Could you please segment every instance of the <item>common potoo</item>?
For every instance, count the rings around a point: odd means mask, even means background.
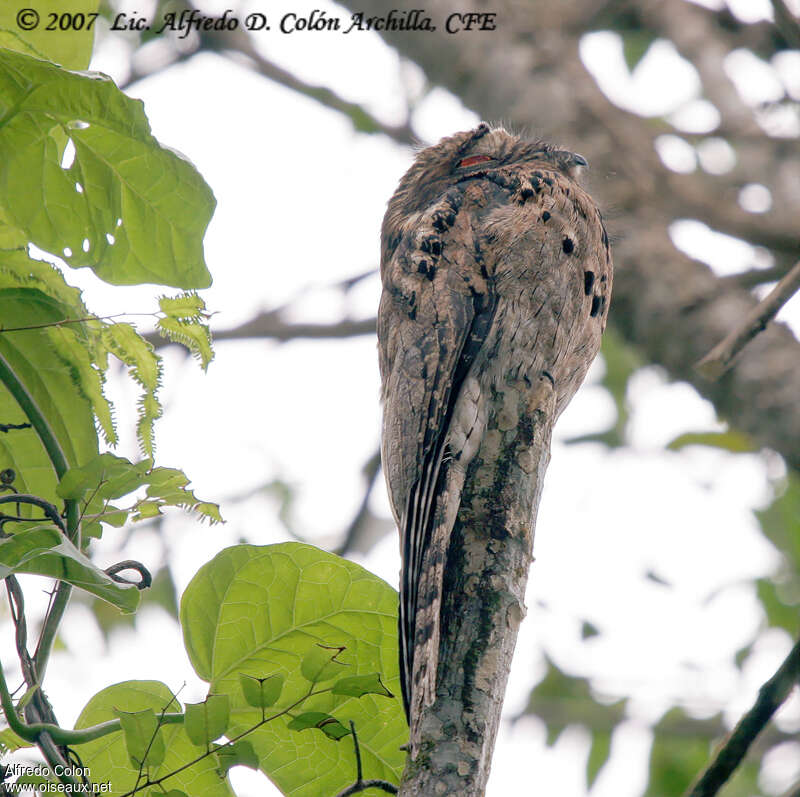
[[[612,272],[608,238],[597,207],[575,178],[586,161],[579,155],[481,125],[474,130],[456,134],[419,153],[391,199],[382,226],[381,256],[382,294],[378,319],[378,331],[383,410],[382,457],[394,516],[400,530],[402,560],[399,621],[401,682],[406,715],[434,702],[442,599],[442,570],[469,463],[478,453],[499,388],[514,381],[535,396],[543,383],[554,397],[556,417],[575,393],[598,350],[608,311]]]

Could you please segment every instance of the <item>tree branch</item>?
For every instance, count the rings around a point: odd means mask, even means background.
[[[708,379],[716,380],[730,367],[734,359],[754,337],[765,329],[767,324],[783,306],[800,288],[800,260],[789,273],[784,276],[771,292],[748,313],[739,326],[735,328],[703,358],[696,365],[697,370]]]
[[[438,794],[478,797],[484,794],[518,629],[525,612],[524,597],[532,555],[535,520],[550,452],[551,433],[555,415],[554,391],[546,379],[532,396],[510,385],[490,410],[486,430],[478,453],[467,468],[459,510],[448,545],[445,565],[436,694],[432,706],[412,701],[410,751],[400,788],[401,797],[427,797]]]
[[[783,703],[800,680],[800,641],[798,641],[774,675],[761,688],[755,704],[742,718],[717,753],[712,763],[687,793],[687,797],[713,797],[725,783],[744,757],[752,742],[765,726],[779,706]]]

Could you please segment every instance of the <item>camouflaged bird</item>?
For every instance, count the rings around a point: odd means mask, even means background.
[[[608,238],[597,206],[575,180],[586,161],[579,155],[482,125],[473,130],[454,135],[419,153],[391,199],[382,225],[381,270],[383,289],[377,321],[383,408],[382,458],[394,516],[400,530],[402,560],[399,619],[401,684],[406,715],[417,716],[435,697],[442,601],[442,575],[450,535],[458,512],[467,467],[480,447],[493,401],[503,385],[518,381],[534,394],[544,379],[555,400],[555,418],[576,392],[598,350],[608,311],[612,272]]]

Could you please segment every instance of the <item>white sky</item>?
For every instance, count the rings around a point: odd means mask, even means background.
[[[594,445],[566,446],[564,439],[606,428],[615,408],[597,381],[604,367],[600,361],[558,425],[536,532],[536,557],[506,705],[509,716],[521,710],[535,681],[544,674],[543,651],[567,672],[592,676],[597,689],[610,697],[630,695],[629,721],[614,734],[612,758],[591,792],[593,797],[636,797],[645,784],[649,736],[645,726],[677,701],[703,717],[721,710],[734,721],[789,649],[789,636],[774,631],[764,635],[741,674],[731,658],[764,624],[749,579],[770,573],[779,562],[750,512],[769,498],[768,479],[781,473],[773,459],[757,455],[732,457],[704,448],[665,453],[663,445],[683,431],[717,429],[713,408],[686,385],[669,385],[656,367],[642,370],[631,383],[631,446],[615,453]],[[344,301],[323,286],[376,266],[382,211],[412,154],[382,137],[355,134],[347,120],[216,55],[202,55],[131,87],[129,94],[142,98],[156,138],[190,157],[214,190],[219,204],[206,239],[206,256],[215,284],[204,296],[218,328],[232,327],[264,309],[295,299],[295,317],[321,321],[374,315],[379,295],[378,279],[367,280]],[[378,378],[374,340],[364,338],[336,343],[218,343],[216,358],[206,375],[174,349],[165,350],[164,417],[157,426],[160,463],[185,468],[200,497],[220,501],[228,525],[211,529],[176,515],[167,524],[169,554],[180,591],[203,562],[240,538],[259,545],[286,539],[271,501],[260,496],[232,505],[228,499],[280,476],[297,487],[296,526],[308,540],[326,547],[345,528],[361,497],[360,469],[375,447],[379,427]],[[48,674],[50,694],[62,723],[72,722],[92,693],[112,680],[155,678],[166,682],[187,701],[203,699],[205,686],[190,671],[176,625],[157,609],[140,614],[137,633],[116,632],[107,649],[86,609],[76,606],[63,626],[68,655],[56,654]],[[393,123],[400,121],[405,79],[413,96],[421,90],[421,77],[373,34],[260,37],[265,54],[312,82],[323,83]],[[697,73],[666,43],[658,43],[630,77],[614,33],[587,35],[581,55],[615,103],[649,114],[681,113],[681,129],[714,127],[714,109],[700,97]],[[542,723],[529,719],[502,729],[487,795],[525,794],[519,784],[530,784],[531,793],[583,797],[589,736],[579,729],[568,729],[553,748],[546,748]],[[677,244],[688,251],[725,253],[711,265],[722,274],[768,263],[753,247],[719,237],[698,222],[683,221],[672,230]],[[451,96],[438,89],[419,104],[414,127],[428,142],[478,121]],[[154,310],[151,288],[107,289],[85,272],[70,272],[67,279],[86,288],[87,305],[99,313]],[[136,531],[123,555],[114,550],[120,533],[109,529],[98,554],[110,563],[123,557],[159,560],[162,543],[152,532]],[[395,535],[390,535],[360,562],[395,585],[399,562]],[[680,172],[703,167],[701,157],[677,133],[658,149],[666,164]],[[121,411],[137,397],[130,384],[113,380],[124,441],[119,453],[135,455],[129,415]],[[275,793],[262,777],[239,767],[231,776],[242,797]],[[92,66],[122,80],[127,56],[116,46],[100,49]],[[775,762],[768,785],[776,794],[792,781],[791,752]],[[603,631],[588,644],[580,641],[580,624],[586,618]],[[374,491],[373,510],[389,518],[383,483]],[[781,722],[800,724],[800,700],[795,699]],[[754,102],[770,81],[748,83]],[[795,321],[800,314],[796,298],[782,316]],[[743,83],[751,66],[731,60]],[[643,577],[648,570],[671,584],[669,588]]]

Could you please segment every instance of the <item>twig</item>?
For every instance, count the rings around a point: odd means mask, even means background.
[[[353,740],[357,771],[356,782],[352,784],[336,795],[336,797],[346,797],[371,788],[378,788],[390,794],[397,794],[399,789],[393,784],[379,779],[363,780],[363,774],[360,750],[354,722],[351,719],[349,723]]]
[[[334,552],[340,556],[345,556],[356,544],[365,521],[369,513],[369,500],[375,484],[381,461],[380,450],[377,450],[364,465],[362,472],[366,482],[361,503],[353,519],[346,530],[343,541]]]
[[[713,381],[719,378],[729,367],[736,356],[757,334],[765,329],[767,324],[800,287],[800,262],[799,260],[767,296],[750,311],[740,325],[729,334],[696,364],[695,368],[707,378]]]
[[[724,784],[742,760],[753,741],[762,730],[780,705],[784,702],[800,679],[800,641],[798,641],[774,675],[761,687],[755,704],[742,718],[717,753],[714,760],[687,793],[685,797],[713,797]]]
[[[347,319],[331,324],[301,323],[292,323],[282,320],[275,311],[269,311],[260,314],[241,325],[232,329],[213,331],[214,341],[246,339],[272,339],[282,342],[301,338],[312,339],[335,339],[374,334],[376,327],[376,318],[355,321]],[[142,336],[157,349],[173,342],[154,332]]]
[[[29,504],[41,508],[46,516],[53,524],[57,526],[62,533],[67,537],[67,528],[56,507],[52,504],[43,499],[33,495],[18,493],[0,497],[0,504],[6,503]]]
[[[337,794],[336,797],[346,797],[366,790],[370,788],[378,788],[390,794],[398,794],[398,788],[390,782],[377,779],[369,779],[371,780],[362,781],[353,784]]]

